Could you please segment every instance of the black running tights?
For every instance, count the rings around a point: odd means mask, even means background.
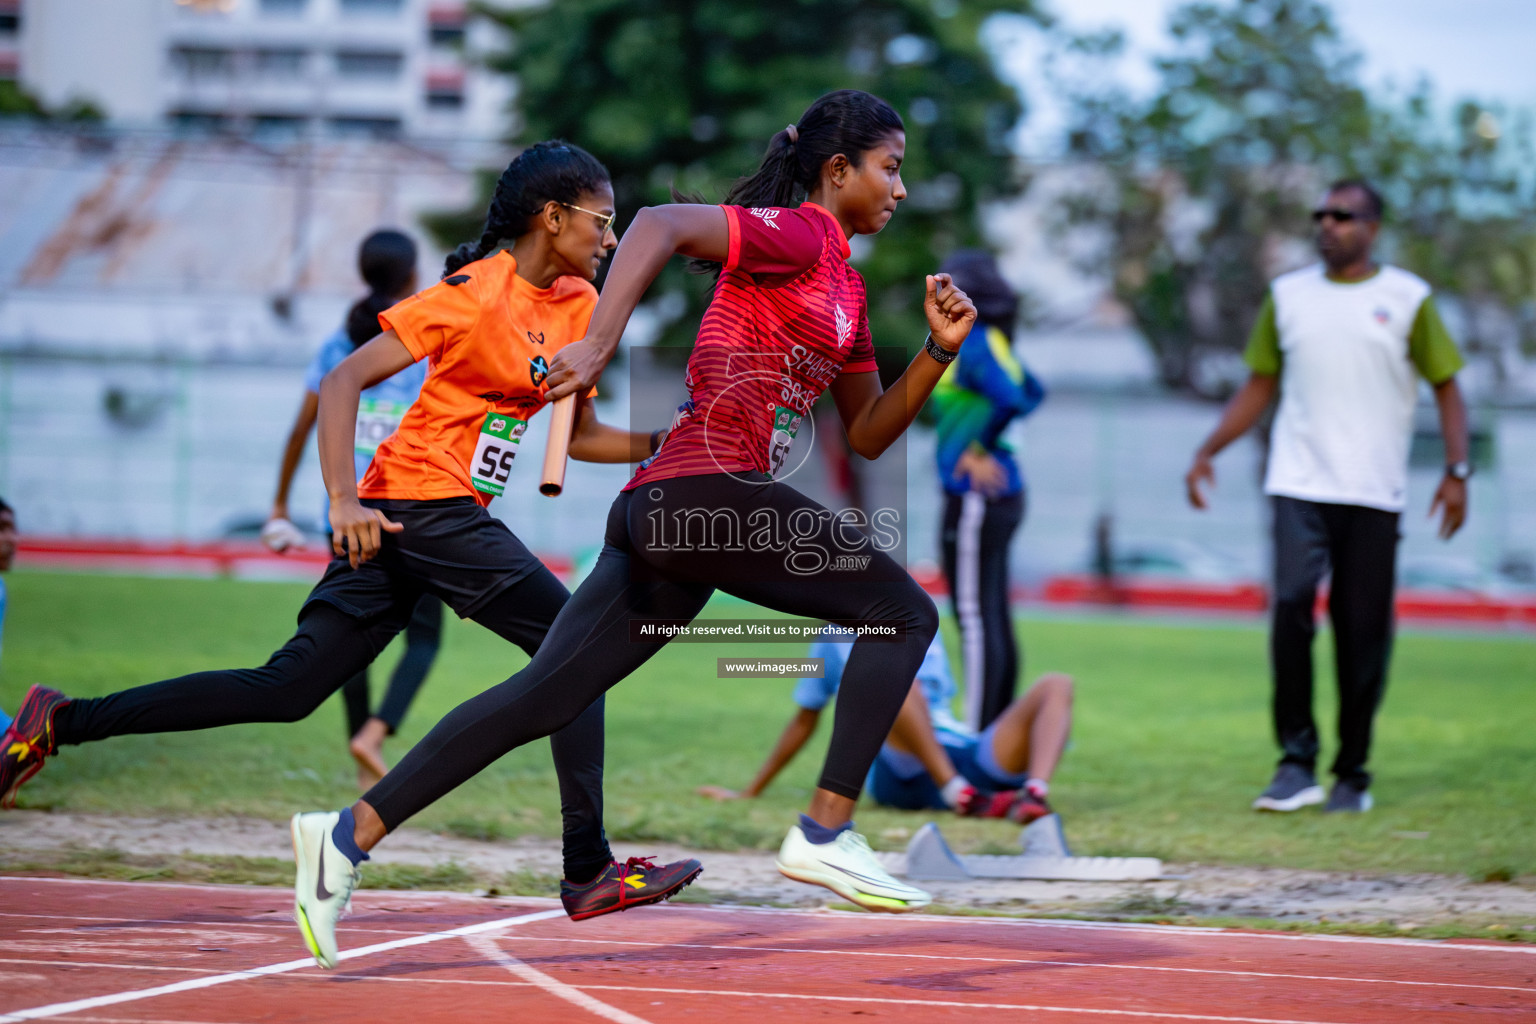
[[[833,514],[782,483],[721,474],[652,482],[620,495],[610,511],[604,547],[595,567],[557,618],[544,644],[524,670],[454,709],[364,797],[390,831],[516,747],[558,730],[661,649],[666,640],[639,640],[631,633],[634,620],[692,620],[716,588],[775,610],[816,619],[896,622],[901,629],[895,643],[861,639],[853,645],[841,686],[830,745],[819,786],[856,800],[868,771],[894,720],[939,623],[935,605],[899,565]]]
[[[434,595],[425,594],[418,600],[405,631],[405,649],[391,674],[383,699],[376,713],[370,713],[368,669],[351,676],[342,686],[348,739],[354,736],[372,716],[384,721],[391,736],[397,731],[415,696],[434,662],[440,646],[443,620],[443,602]]]
[[[121,735],[185,731],[244,723],[297,721],[308,716],[352,675],[366,667],[404,625],[404,615],[358,619],[322,601],[310,601],[302,612],[296,634],[260,668],[207,671],[121,691],[101,698],[72,700],[57,711],[54,724],[58,744],[78,744]],[[612,859],[602,827],[602,788],[604,741],[603,701],[588,701],[566,720],[570,724],[550,737],[562,802],[566,878],[590,879]],[[569,594],[552,573],[542,569],[510,585],[471,617],[531,655],[536,652]]]

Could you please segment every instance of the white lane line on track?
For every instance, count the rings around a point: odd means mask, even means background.
[[[53,1017],[114,1005],[205,988],[246,979],[287,973],[317,966],[312,958],[307,958],[143,989],[52,1004],[0,1014],[0,1024]],[[561,908],[543,911],[479,923],[445,931],[408,937],[342,951],[337,959],[347,960],[382,952],[487,932],[565,915]]]
[[[968,917],[910,913],[895,919],[904,923],[1054,929],[1085,929],[1175,937],[1219,936],[1223,939],[1246,939],[1412,947],[1442,951],[1536,955],[1536,944],[1493,944],[1488,942],[1241,930],[1207,926],[1151,925],[1123,922],[1036,918]],[[870,919],[870,914],[859,911],[689,904],[667,906],[665,913],[752,914],[851,920]],[[107,880],[0,875],[0,882],[34,882],[106,885],[120,888],[163,887],[216,892],[249,891],[249,886],[151,882],[126,883]],[[389,892],[388,898],[452,899],[483,903],[485,898],[462,893],[402,890]],[[525,897],[515,897],[516,904],[560,906],[556,898]]]
[[[108,924],[118,923],[132,926],[136,928],[146,925],[173,925],[182,927],[271,929],[290,934],[294,926],[291,920],[250,921],[245,919],[223,920],[198,919],[134,918],[116,916],[60,915],[0,912],[0,917],[12,917],[42,921],[98,922]],[[365,922],[353,921],[353,931],[365,931],[369,935],[416,935],[429,933],[419,929],[376,927],[359,927]]]
[[[90,1016],[72,1016],[68,1024],[235,1024],[235,1022],[216,1022],[182,1019],[168,1019],[136,1017],[132,1018],[121,1018]]]
[[[1536,955],[1536,945],[1507,944],[1499,945],[1481,941],[1465,942],[1454,940],[1423,939],[1245,930],[1206,926],[1172,925],[1149,925],[1124,922],[1035,918],[978,917],[908,913],[897,918],[900,922],[975,926],[1098,930],[1177,937],[1219,937],[1223,939],[1248,939],[1415,947],[1441,950]],[[868,918],[868,913],[821,908],[810,910],[804,909],[688,904],[671,906],[667,912],[739,913],[849,919]]]
[[[575,987],[559,981],[513,957],[500,947],[492,936],[466,937],[466,943],[478,952],[504,967],[516,976],[547,993],[568,1002],[615,1024],[650,1024],[644,1019],[605,1003]]]
[[[0,874],[0,883],[41,883],[62,885],[107,886],[123,889],[157,888],[186,889],[230,895],[264,894],[278,887],[241,884],[218,884],[144,881],[122,882],[113,880],[76,877],[16,876]],[[486,898],[462,892],[418,890],[364,890],[356,895],[364,899],[373,896],[383,899],[396,899],[438,901],[468,901],[483,905]],[[508,898],[518,903],[557,906],[561,905],[558,897],[519,897]]]
[[[584,984],[573,987],[585,992],[591,991],[669,995],[742,998],[754,1000],[772,999],[900,1006],[1007,1010],[1080,1014],[1120,1017],[1216,1022],[1220,1024],[1340,1024],[1314,1019],[1266,1018],[1081,1007],[945,1000],[905,999],[870,996],[852,996],[717,989],[668,988],[653,986]],[[529,983],[515,981],[356,975],[346,975],[349,981],[437,985],[531,987]]]
[[[657,987],[602,985],[583,985],[582,989],[602,991],[610,990],[619,991],[759,999],[779,999],[901,1006],[1008,1010],[1041,1013],[1056,1013],[1192,1021],[1218,1022],[1222,1024],[1340,1024],[1331,1021],[1269,1018],[1079,1007],[1004,1003],[970,1002],[953,1000],[899,999],[886,997],[822,995],[716,989],[672,989]]]
[[[1330,976],[1224,969],[1105,963],[1041,959],[929,954],[862,950],[759,946],[739,946],[680,943],[510,935],[502,937],[503,941],[541,942],[653,948],[657,947],[745,952],[783,953],[833,957],[858,956],[939,961],[978,962],[1026,966],[1031,965],[1094,968],[1113,970],[1164,972],[1278,979],[1472,989],[1507,991],[1536,995],[1536,987],[1338,976]]]
[[[89,967],[120,970],[151,971],[208,974],[224,973],[211,968],[202,968],[171,966],[134,965],[100,962],[10,958],[0,958],[0,963],[9,964],[29,964],[41,966],[73,967]]]

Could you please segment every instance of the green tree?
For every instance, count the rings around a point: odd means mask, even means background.
[[[98,123],[104,120],[104,114],[96,105],[87,100],[76,99],[57,108],[49,109],[34,95],[14,80],[0,80],[0,118],[27,118],[44,121],[83,123]]]
[[[1460,339],[1468,350],[1496,356],[1519,349],[1536,356],[1536,181],[1531,170],[1536,164],[1529,113],[1513,113],[1469,101],[1457,105],[1449,121],[1437,115],[1429,89],[1423,86],[1393,115],[1395,144],[1370,154],[1370,170],[1381,182],[1394,212],[1390,224],[1395,259],[1459,299],[1462,310]],[[1489,361],[1499,374],[1508,366],[1503,358]]]
[[[905,177],[911,196],[888,228],[854,258],[869,285],[870,315],[878,345],[921,345],[921,280],[951,248],[977,241],[976,207],[1019,187],[1006,141],[1023,111],[1016,91],[999,81],[979,39],[984,21],[996,12],[1032,13],[1032,0],[769,0],[753,4],[716,0],[560,0],[547,6],[489,14],[509,28],[512,45],[490,63],[518,80],[516,143],[561,136],[592,151],[611,169],[621,226],[642,206],[667,201],[672,185],[718,200],[734,179],[755,169],[772,135],[796,119],[815,97],[836,88],[864,88],[894,103],[908,125]],[[689,344],[705,295],[704,281],[686,281],[676,260],[658,288],[688,297],[671,307],[687,311],[666,330],[662,343]],[[474,237],[483,206],[433,225],[445,239]]]
[[[1073,115],[1068,147],[1073,156],[1105,171],[1067,207],[1065,222],[1107,228],[1107,255],[1116,294],[1126,304],[1157,358],[1163,380],[1170,387],[1219,396],[1236,376],[1235,361],[1273,270],[1308,237],[1308,208],[1330,179],[1359,175],[1372,179],[1389,198],[1387,252],[1440,287],[1512,308],[1532,293],[1533,205],[1529,184],[1516,173],[1524,147],[1490,132],[1490,113],[1471,103],[1460,108],[1450,131],[1438,120],[1427,85],[1399,105],[1373,101],[1358,81],[1359,56],[1342,40],[1327,5],[1317,0],[1234,0],[1228,3],[1196,2],[1177,9],[1169,22],[1175,50],[1156,62],[1157,88],[1145,99],[1088,82],[1069,87]],[[1117,53],[1118,39],[1073,39],[1067,52],[1093,58]]]

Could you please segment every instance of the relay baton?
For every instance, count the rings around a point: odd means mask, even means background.
[[[569,444],[572,433],[577,395],[572,394],[555,401],[552,406],[550,428],[539,490],[541,494],[552,497],[562,494]]]

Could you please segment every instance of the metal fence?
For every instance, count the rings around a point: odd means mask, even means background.
[[[142,359],[74,358],[0,354],[0,494],[16,506],[24,532],[95,537],[209,539],[260,523],[269,509],[282,445],[300,399],[303,367]],[[1192,450],[1216,420],[1215,406],[1167,396],[1058,392],[1012,434],[1029,482],[1028,516],[1014,549],[1015,574],[1026,581],[1088,565],[1095,519],[1109,512],[1117,546],[1176,563],[1169,571],[1263,577],[1266,558],[1265,507],[1258,488],[1257,446],[1245,438],[1218,460],[1219,483],[1210,512],[1196,513],[1186,506],[1181,480]],[[1428,578],[1491,580],[1496,566],[1536,555],[1536,410],[1479,410],[1477,419],[1490,438],[1490,466],[1472,480],[1472,519],[1461,537],[1441,543],[1425,515],[1439,474],[1434,468],[1414,468],[1404,526],[1404,570]],[[536,550],[580,558],[600,544],[608,505],[629,476],[627,466],[580,465],[569,474],[567,493],[557,503],[536,494],[536,459],[525,458],[515,472],[528,478],[492,506]],[[935,560],[941,503],[933,462],[934,436],[919,424],[908,437],[906,485],[910,528],[907,556],[913,564]],[[319,527],[324,493],[311,445],[294,487],[291,508],[296,521]],[[629,421],[628,383],[623,374],[609,374],[599,412],[609,423]],[[542,451],[545,417],[538,417],[521,445],[526,454]]]

